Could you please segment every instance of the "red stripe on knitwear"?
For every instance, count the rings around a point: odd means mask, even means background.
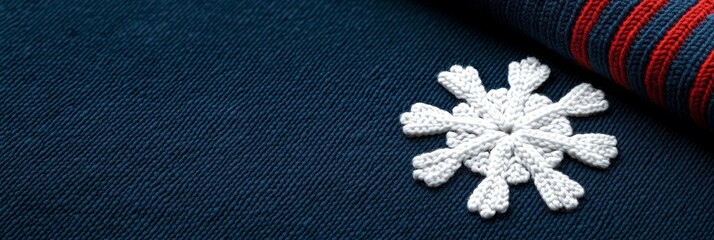
[[[659,11],[667,4],[668,0],[644,0],[637,5],[624,20],[615,34],[608,53],[608,62],[611,75],[614,81],[624,87],[629,88],[629,81],[627,80],[626,63],[631,44],[635,41],[638,34],[644,27],[655,15]]]
[[[690,115],[695,122],[702,126],[706,126],[707,107],[708,107],[710,98],[714,92],[714,49],[708,56],[705,61],[701,66],[698,72],[694,83],[690,91],[689,100]]]
[[[645,75],[644,84],[649,98],[654,102],[664,107],[664,85],[669,66],[684,43],[698,25],[700,25],[705,19],[714,9],[714,0],[701,0],[686,12],[672,28],[668,30],[663,39],[660,40],[651,54]]]
[[[570,49],[574,59],[584,67],[590,69],[590,63],[588,59],[587,47],[588,37],[590,32],[597,22],[603,9],[609,4],[610,0],[587,0],[575,22],[575,23],[572,29]]]

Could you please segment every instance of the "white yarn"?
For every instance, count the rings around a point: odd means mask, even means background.
[[[430,187],[439,186],[447,181],[462,164],[474,172],[486,176],[470,196],[467,206],[470,211],[477,212],[484,218],[489,218],[508,209],[509,185],[527,182],[532,178],[542,198],[551,210],[574,209],[578,204],[578,199],[585,194],[581,185],[554,169],[561,161],[564,153],[593,167],[605,168],[618,153],[614,136],[600,134],[574,134],[567,116],[585,116],[606,110],[609,106],[602,92],[585,83],[578,85],[559,101],[554,103],[547,97],[533,92],[546,80],[551,70],[532,56],[518,62],[510,62],[508,80],[511,89],[497,89],[486,92],[476,69],[472,67],[452,66],[449,72],[440,72],[438,82],[458,98],[466,101],[457,105],[451,113],[424,103],[415,103],[409,112],[403,113],[400,118],[404,133],[409,136],[419,136],[446,133],[446,143],[449,147],[416,156],[413,160],[413,178],[424,181]]]

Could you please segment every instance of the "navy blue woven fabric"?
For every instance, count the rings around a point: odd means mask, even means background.
[[[459,4],[411,0],[311,1],[96,1],[10,1],[0,3],[0,239],[38,238],[314,238],[535,238],[577,239],[582,238],[709,238],[714,235],[714,152],[710,135],[668,114],[540,46]],[[398,118],[414,102],[424,102],[449,110],[458,101],[437,83],[436,74],[457,63],[478,68],[488,88],[506,87],[507,63],[534,55],[552,68],[551,78],[538,91],[557,100],[580,82],[591,82],[605,91],[611,107],[605,114],[571,121],[576,132],[598,132],[618,136],[620,155],[607,170],[596,170],[566,158],[559,169],[585,187],[587,194],[576,211],[550,212],[531,183],[512,187],[509,212],[485,221],[467,210],[465,201],[482,178],[462,169],[444,186],[433,189],[411,179],[411,157],[446,145],[444,135],[410,140],[403,136]]]

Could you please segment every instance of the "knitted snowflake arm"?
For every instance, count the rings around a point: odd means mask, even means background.
[[[608,103],[604,98],[604,93],[601,91],[594,88],[590,84],[584,83],[574,88],[559,101],[555,103],[547,105],[535,111],[529,113],[522,117],[516,125],[516,128],[520,129],[525,128],[533,128],[551,121],[555,118],[563,116],[586,116],[606,110],[608,107]]]
[[[457,117],[452,115],[445,111],[430,105],[422,103],[417,103],[411,106],[411,111],[401,114],[400,121],[403,125],[403,132],[409,136],[418,136],[438,134],[450,131],[462,131],[476,134],[480,134],[489,129],[498,129],[496,125],[480,118],[472,117]]]
[[[614,136],[602,134],[579,134],[571,136],[565,136],[537,130],[523,130],[518,133],[530,143],[543,148],[567,152],[571,157],[575,158],[588,165],[601,168],[609,167],[610,159],[617,157],[618,152],[616,147],[617,141]]]
[[[515,184],[527,182],[529,179],[529,174],[525,168],[520,163],[520,159],[516,156],[512,156],[503,163],[507,168],[503,176],[509,184]],[[473,172],[487,177],[488,166],[490,154],[488,150],[492,148],[487,148],[480,152],[471,152],[472,155],[464,161],[464,165]],[[477,135],[461,132],[462,133],[450,132],[446,136],[446,142],[447,146],[454,148],[470,139],[476,138]],[[562,158],[562,153],[558,151],[551,151],[544,154],[551,158],[558,158],[553,161],[553,159],[548,159],[550,165],[556,165]],[[489,143],[489,147],[493,144]],[[499,136],[506,136],[504,134]]]
[[[509,194],[508,184],[503,175],[507,170],[508,165],[504,164],[512,157],[512,147],[513,145],[511,141],[500,141],[491,151],[488,160],[488,167],[486,171],[486,178],[480,182],[478,186],[471,195],[467,203],[468,209],[472,212],[478,212],[484,218],[491,218],[496,212],[501,213],[506,211],[509,204],[508,200]]]
[[[508,67],[508,80],[510,87],[507,92],[507,96],[509,99],[508,104],[505,109],[505,119],[510,122],[514,122],[523,115],[525,104],[532,92],[538,88],[548,77],[550,73],[550,69],[545,65],[541,64],[538,60],[532,57],[530,57],[517,62],[511,62]]]
[[[486,174],[486,164],[488,160],[490,148],[474,154],[467,159],[462,163],[473,172],[485,176]],[[446,143],[448,147],[454,148],[470,139],[478,137],[477,135],[472,134],[464,132],[456,133],[458,132],[448,132],[446,135]]]
[[[470,104],[481,107],[482,102],[486,93],[486,91],[482,83],[477,70],[469,66],[465,68],[458,65],[450,67],[450,71],[440,72],[437,81],[456,97],[464,100]]]
[[[505,135],[504,133],[492,131],[477,137],[468,139],[453,148],[444,148],[440,149],[414,157],[412,164],[415,169],[413,172],[413,178],[417,180],[423,180],[428,186],[433,187],[438,186],[446,182],[462,164],[468,158],[472,156],[476,153],[482,152],[493,148],[493,141]]]
[[[577,198],[584,196],[584,190],[582,186],[565,175],[545,165],[545,159],[532,145],[516,142],[515,151],[517,155],[521,158],[524,164],[533,177],[534,183],[546,205],[552,210],[565,209],[574,209],[578,204]]]
[[[518,62],[511,62],[508,66],[508,82],[511,87],[508,91],[529,94],[530,94],[546,81],[550,73],[550,69],[545,65],[541,64],[535,57],[529,57]]]
[[[499,111],[499,107],[503,107],[489,100],[487,93],[475,68],[468,66],[464,68],[458,65],[450,67],[450,70],[439,73],[438,79],[439,83],[457,98],[465,100],[467,103],[461,104],[454,109],[454,115],[457,115],[457,108],[465,109],[468,105],[468,111],[473,117],[488,118],[492,120],[496,119],[500,120],[503,119],[503,112]],[[501,121],[494,121],[493,123],[498,125]],[[505,93],[502,97],[505,98]]]

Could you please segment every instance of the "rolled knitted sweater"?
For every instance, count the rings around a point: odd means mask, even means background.
[[[527,35],[583,67],[598,73],[656,104],[671,110],[703,126],[714,127],[714,47],[714,0],[680,0],[676,1],[658,0],[498,0],[473,0],[468,3],[496,19]]]

